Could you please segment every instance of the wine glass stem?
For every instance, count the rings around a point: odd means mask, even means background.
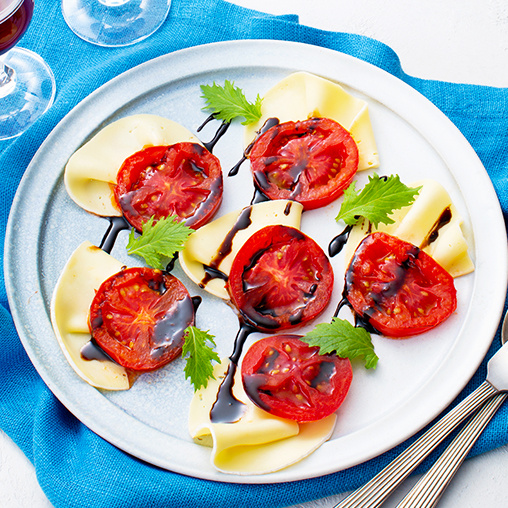
[[[3,62],[0,56],[0,98],[7,96],[11,92],[14,87],[16,82],[15,75],[15,70],[3,63]]]

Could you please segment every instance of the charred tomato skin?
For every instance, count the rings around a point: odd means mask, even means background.
[[[456,310],[457,300],[453,277],[431,257],[417,247],[398,238],[382,232],[375,232],[364,238],[356,250],[346,272],[344,295],[356,314],[378,332],[388,337],[403,338],[423,333],[437,326],[447,319]]]
[[[313,319],[325,309],[331,297],[334,279],[332,267],[326,255],[316,242],[296,228],[280,225],[265,227],[253,234],[239,250],[232,264],[226,286],[234,306],[239,310],[241,318],[248,324],[262,331],[281,330],[301,325]]]
[[[159,270],[144,267],[124,268],[103,282],[97,291],[90,308],[89,327],[93,339],[102,350],[113,360],[125,368],[135,371],[142,372],[155,370],[177,358],[181,353],[184,340],[184,332],[187,327],[194,324],[194,308],[192,300],[184,285],[174,276]]]
[[[254,142],[249,152],[250,163],[255,185],[259,191],[270,199],[291,199],[299,202],[307,209],[313,209],[327,205],[342,195],[346,187],[350,184],[358,169],[359,158],[357,145],[347,130],[333,120],[326,118],[312,118],[303,121],[279,123],[262,132]]]
[[[245,354],[242,362],[241,371],[244,390],[254,404],[273,415],[302,423],[319,420],[328,416],[338,409],[347,395],[353,375],[350,361],[332,354],[320,355],[319,348],[310,346],[300,340],[301,336],[295,335],[281,335],[264,338],[254,343]]]
[[[216,212],[222,202],[223,186],[222,170],[219,160],[204,147],[198,143],[183,142],[168,146],[155,146],[146,148],[127,158],[122,165],[118,173],[114,194],[117,205],[128,222],[140,232],[143,224],[152,217],[156,220],[173,215],[190,227],[196,229],[210,220]]]

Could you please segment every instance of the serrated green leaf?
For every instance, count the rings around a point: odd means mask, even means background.
[[[141,235],[137,236],[134,229],[131,230],[127,246],[127,250],[130,255],[136,255],[142,257],[148,265],[154,268],[165,269],[164,261],[172,258],[177,251],[182,250],[187,239],[193,230],[182,223],[174,216],[169,216],[155,222],[153,216],[142,225],[142,231]]]
[[[334,317],[330,323],[323,323],[316,325],[316,327],[305,335],[301,340],[312,346],[316,346],[320,348],[320,354],[326,354],[335,353],[339,357],[352,359],[359,358],[363,358],[367,369],[375,368],[378,362],[378,358],[374,351],[370,335],[364,328],[355,327],[346,320],[341,319]]]
[[[391,224],[395,221],[388,216],[394,211],[410,205],[413,202],[421,187],[415,188],[411,188],[402,183],[398,175],[393,175],[383,178],[375,174],[369,177],[369,181],[359,193],[356,189],[356,182],[354,182],[344,191],[344,198],[339,213],[336,218],[337,221],[342,220],[348,225],[354,225],[362,217],[367,218],[376,228],[379,223]]]
[[[189,326],[185,331],[185,340],[182,351],[182,356],[186,361],[184,369],[185,377],[189,378],[194,387],[194,392],[202,387],[206,387],[210,378],[214,379],[212,361],[219,363],[220,359],[218,355],[213,349],[216,345],[214,340],[214,336],[210,335],[208,331],[205,332],[194,326]]]
[[[254,103],[249,102],[240,88],[234,86],[234,82],[225,80],[224,86],[217,85],[214,81],[213,85],[201,85],[202,96],[206,101],[206,106],[202,109],[206,110],[211,109],[215,117],[228,123],[239,116],[245,119],[242,125],[246,125],[257,122],[261,117],[261,99],[258,94]]]

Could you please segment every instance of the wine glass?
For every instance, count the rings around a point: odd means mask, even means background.
[[[0,0],[0,141],[18,136],[31,125],[52,105],[55,93],[55,82],[54,77],[50,69],[41,57],[33,52],[24,48],[12,48],[24,33],[31,21],[34,5],[34,0]]]
[[[65,21],[75,34],[86,41],[101,46],[125,46],[141,41],[156,31],[166,19],[170,8],[171,0],[62,0],[62,10]]]

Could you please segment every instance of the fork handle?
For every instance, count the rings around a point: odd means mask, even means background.
[[[466,418],[482,405],[487,399],[500,392],[486,380],[479,387],[454,408],[439,420],[419,438],[367,483],[352,493],[333,508],[377,508],[395,489],[424,459],[438,444]]]
[[[396,508],[434,508],[445,490],[481,433],[508,396],[506,393],[499,393],[488,401],[471,419],[454,439],[439,458],[424,476],[417,482],[413,488],[402,500]]]

